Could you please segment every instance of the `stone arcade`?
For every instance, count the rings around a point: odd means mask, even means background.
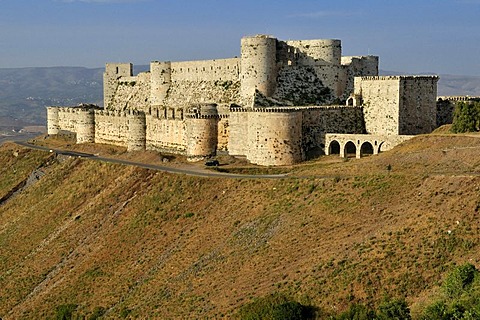
[[[436,101],[438,76],[378,76],[378,56],[361,56],[341,57],[341,40],[315,40],[281,41],[269,36],[259,35],[241,38],[241,58],[180,62],[151,62],[150,71],[133,76],[132,65],[128,63],[107,64],[104,76],[104,108],[91,105],[72,107],[47,107],[48,134],[56,134],[62,130],[76,132],[77,143],[92,142],[125,146],[129,150],[154,150],[185,154],[191,161],[213,156],[218,152],[227,152],[231,155],[244,156],[251,162],[262,165],[291,165],[322,154],[338,153],[342,156],[354,152],[358,158],[364,153],[374,154],[392,147],[416,134],[429,133],[436,127]]]

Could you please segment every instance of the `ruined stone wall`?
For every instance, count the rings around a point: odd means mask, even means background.
[[[110,103],[106,108],[112,110],[124,111],[129,109],[134,110],[139,110],[147,112],[150,106],[149,98],[150,100],[150,73],[144,72],[146,73],[141,73],[136,76],[123,77],[118,80],[116,89],[113,97]]]
[[[400,84],[399,129],[398,134],[405,135],[413,135],[433,132],[436,127],[437,120],[436,117],[436,109],[437,87],[438,77],[434,76],[401,76]]]
[[[117,88],[118,82],[117,80],[121,77],[129,77],[133,75],[133,65],[130,63],[107,63],[103,77],[104,101],[104,107],[106,108],[109,106]]]
[[[127,147],[129,130],[127,115],[125,112],[104,110],[100,110],[95,112],[95,143],[101,143]]]
[[[355,77],[355,95],[361,96],[363,100],[365,125],[367,133],[379,135],[399,134],[399,124],[400,86],[400,78],[396,76],[384,76],[380,77]]]

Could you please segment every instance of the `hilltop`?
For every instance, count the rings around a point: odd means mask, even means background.
[[[77,314],[92,315],[99,310],[106,311],[105,318],[231,318],[238,308],[252,299],[276,292],[285,293],[300,302],[318,307],[321,315],[345,310],[353,301],[376,305],[386,296],[405,297],[415,315],[438,294],[440,284],[447,272],[457,264],[468,262],[480,267],[478,214],[480,179],[480,136],[431,134],[417,137],[381,155],[345,161],[333,156],[282,169],[290,172],[289,178],[272,180],[248,179],[204,178],[173,174],[28,150],[13,144],[4,144],[0,149],[0,200],[0,316],[4,319],[53,317],[59,306],[73,305]],[[104,146],[95,146],[101,154],[156,162],[153,153],[124,154],[124,149]],[[251,171],[262,172],[262,168],[235,163],[220,168],[231,171]],[[92,145],[74,145],[69,148],[87,152]]]

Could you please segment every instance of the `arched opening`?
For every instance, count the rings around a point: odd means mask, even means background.
[[[355,144],[351,141],[348,141],[345,145],[344,149],[345,153],[345,157],[356,157],[356,148]]]
[[[385,148],[385,142],[382,142],[378,147],[378,153],[385,151],[381,149],[384,148]]]
[[[354,101],[353,97],[350,97],[347,101],[347,106],[353,106],[354,105]]]
[[[362,143],[360,150],[360,155],[363,156],[372,155],[374,154],[374,150],[372,144],[369,142],[367,141]]]
[[[329,144],[329,155],[334,154],[340,154],[340,145],[338,141],[334,140]]]

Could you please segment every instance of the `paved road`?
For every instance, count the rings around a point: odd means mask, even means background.
[[[111,163],[126,165],[130,165],[148,169],[157,170],[171,173],[191,175],[191,176],[208,177],[235,178],[240,179],[280,179],[287,178],[288,174],[264,175],[248,175],[224,173],[206,170],[192,166],[190,169],[180,168],[142,163],[119,159],[98,156],[93,154],[66,150],[56,149],[34,145],[24,141],[15,141],[15,143],[21,146],[37,150],[45,151],[68,156],[84,158]]]

